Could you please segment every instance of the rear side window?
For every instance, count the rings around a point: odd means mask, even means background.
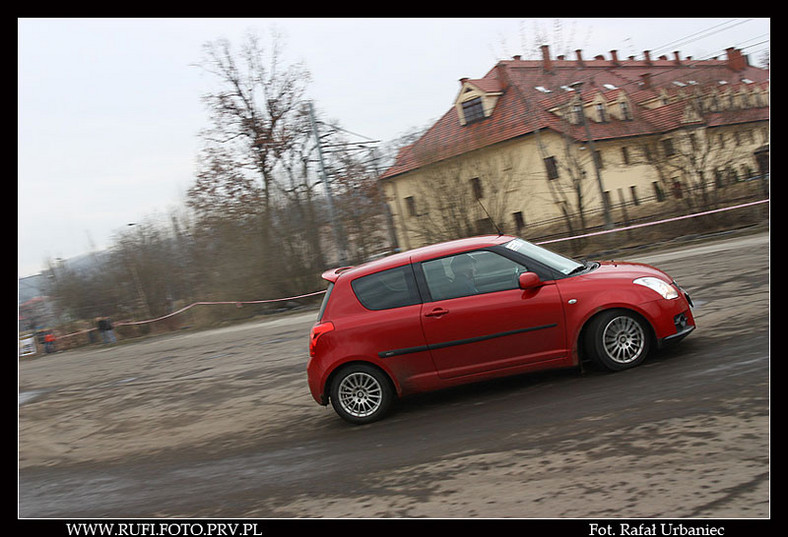
[[[383,271],[358,278],[351,283],[352,288],[357,298],[364,307],[371,310],[384,310],[412,305],[420,303],[420,299],[411,265],[399,267]]]
[[[332,291],[334,287],[334,283],[329,282],[322,302],[319,311],[317,321],[321,321],[324,314]]]

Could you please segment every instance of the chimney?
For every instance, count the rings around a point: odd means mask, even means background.
[[[578,49],[574,52],[576,52],[576,56],[578,64],[581,66],[583,66],[582,50],[580,49]]]
[[[521,55],[515,55],[511,58],[513,58],[513,60],[518,61],[521,59]]]
[[[738,71],[744,69],[746,66],[744,58],[742,56],[741,51],[734,48],[734,47],[730,47],[726,49],[727,57],[727,67],[734,71]]]
[[[611,50],[610,52],[611,56],[611,60],[614,66],[615,65],[619,65],[619,61],[617,55],[617,51],[615,50]]]
[[[643,89],[647,89],[651,88],[651,84],[650,75],[649,73],[645,73],[641,75],[640,76]]]
[[[552,72],[552,61],[550,57],[549,46],[547,45],[542,45],[541,47],[543,63],[543,67],[544,71],[548,72]]]
[[[508,74],[507,64],[502,61],[497,64],[495,68],[497,75],[497,77],[500,81],[503,88],[508,88],[510,85],[509,72]]]
[[[470,79],[467,77],[462,77],[464,78],[460,78],[459,81],[461,85],[461,86],[465,86],[463,85]]]
[[[651,65],[650,51],[646,50],[644,53],[645,62],[647,65]]]
[[[679,51],[674,51],[674,61],[676,65],[681,65],[681,62],[680,55]]]

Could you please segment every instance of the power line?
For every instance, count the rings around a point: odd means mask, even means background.
[[[671,48],[693,42],[726,30],[728,30],[734,27],[751,21],[751,19],[736,22],[736,19],[718,24],[706,29],[676,40],[654,49],[655,54],[659,54],[659,52],[670,51]],[[728,24],[732,24],[725,28],[717,29],[721,26],[728,25]]]

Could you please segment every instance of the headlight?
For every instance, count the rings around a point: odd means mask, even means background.
[[[653,290],[666,299],[674,299],[678,297],[678,293],[675,288],[662,280],[654,277],[643,277],[634,280],[633,283],[647,287]]]

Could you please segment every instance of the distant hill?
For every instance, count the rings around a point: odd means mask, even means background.
[[[19,292],[19,304],[22,304],[33,298],[45,295],[46,289],[46,277],[42,274],[18,278]],[[78,271],[91,268],[97,263],[101,261],[107,254],[103,251],[78,256],[64,260],[70,269]]]
[[[18,299],[19,304],[22,304],[32,299],[43,295],[46,281],[44,276],[39,274],[18,279],[19,288],[18,289],[19,294]]]

